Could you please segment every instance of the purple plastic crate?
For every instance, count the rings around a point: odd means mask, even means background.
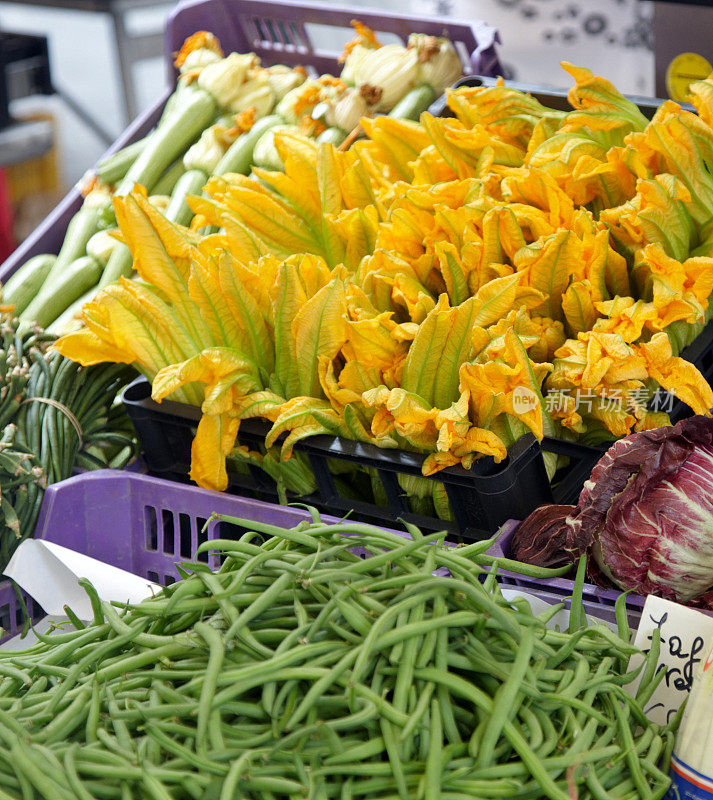
[[[221,537],[221,523],[217,520],[210,523],[205,534],[201,532],[207,518],[214,512],[277,525],[287,528],[295,526],[310,516],[305,510],[261,502],[188,486],[127,471],[102,470],[78,475],[50,486],[46,491],[34,538],[56,543],[164,585],[174,581],[179,577],[174,563],[190,560],[201,542]],[[23,620],[22,611],[10,582],[4,580],[0,585],[0,622],[7,636],[20,632]],[[28,606],[35,619],[44,615],[42,609],[28,598]],[[337,522],[335,517],[322,516],[326,522]]]
[[[560,599],[571,597],[575,581],[568,578],[532,578],[502,569],[498,574],[502,585],[520,588],[524,591],[537,592],[543,590]],[[615,621],[614,605],[621,592],[585,583],[583,596],[590,613],[608,621]],[[501,528],[499,537],[487,552],[490,556],[501,557],[509,557],[510,540],[519,522],[511,519]],[[645,601],[645,597],[630,593],[627,598],[627,607],[630,624],[633,628],[638,626]]]
[[[314,72],[336,72],[339,68],[337,61],[342,47],[323,49],[313,47],[310,31],[314,25],[336,37],[339,29],[349,28],[350,19],[357,17],[379,32],[395,34],[404,40],[412,32],[451,36],[463,63],[465,72],[472,71],[485,76],[497,76],[501,71],[496,49],[499,39],[497,31],[483,22],[450,20],[384,13],[374,9],[350,10],[346,8],[298,2],[286,4],[272,0],[198,0],[177,5],[168,20],[165,33],[165,56],[171,84],[176,80],[172,57],[186,38],[198,30],[209,30],[218,36],[225,51],[255,51],[267,65],[276,63],[299,64]],[[70,220],[81,206],[82,196],[75,186],[48,216],[0,267],[0,282],[5,281],[28,259],[38,254],[59,252]],[[127,128],[102,158],[145,136],[158,121],[168,96],[168,91],[157,103]]]
[[[213,512],[290,528],[310,517],[306,510],[238,497],[126,471],[102,470],[75,476],[47,488],[35,537],[64,546],[164,585],[174,582],[178,577],[175,563],[192,559],[199,543],[237,533],[227,531],[219,520],[211,522],[203,535],[202,530],[206,521]],[[9,580],[0,583],[0,622],[7,638],[18,633],[23,625],[22,610]],[[519,588],[552,603],[561,602],[566,594],[563,585],[550,586],[547,581],[538,582],[503,573],[503,584],[513,588]],[[613,614],[588,595],[584,600],[587,614],[613,621]],[[28,609],[36,622],[45,612],[25,594]],[[338,518],[322,515],[324,522],[335,523]],[[356,546],[354,552],[367,555],[360,547]],[[395,531],[402,536],[409,539],[407,532]]]
[[[356,18],[380,34],[396,34],[404,43],[410,33],[415,32],[449,37],[460,55],[465,72],[496,77],[501,71],[496,49],[499,39],[496,29],[481,21],[421,17],[382,11],[376,8],[351,8],[344,6],[274,0],[188,0],[179,4],[169,17],[166,29],[165,47],[168,58],[178,50],[185,39],[197,30],[206,30],[215,34],[225,49],[257,53],[266,65],[281,63],[293,66],[301,65],[318,73],[338,74],[338,59],[344,44],[351,36],[351,20]],[[318,47],[312,39],[330,36],[330,47]]]

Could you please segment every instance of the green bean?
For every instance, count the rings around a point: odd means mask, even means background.
[[[429,749],[424,778],[424,796],[430,800],[440,800],[441,795],[442,765],[441,761],[443,732],[441,722],[441,704],[438,700],[432,699],[430,709],[430,722]]]
[[[91,694],[91,688],[84,688],[76,697],[65,709],[54,717],[51,722],[42,729],[41,737],[44,742],[60,741],[66,738],[79,726],[86,722],[82,712],[86,711],[86,705],[90,698]]]
[[[650,651],[645,659],[645,665],[636,694],[636,700],[643,705],[647,702],[658,684],[658,682],[654,683],[654,679],[659,669],[659,662],[661,638],[661,633],[660,628],[656,627],[652,634]]]
[[[84,785],[77,773],[74,758],[79,745],[75,744],[69,746],[65,752],[64,759],[64,766],[69,782],[71,790],[74,792],[78,800],[94,800],[93,796]]]
[[[610,704],[614,712],[622,739],[623,746],[625,757],[631,772],[631,777],[642,800],[654,797],[644,776],[641,764],[634,751],[634,743],[631,731],[626,721],[622,710],[618,703],[612,702]]]
[[[400,751],[395,733],[393,730],[391,721],[385,718],[381,718],[380,723],[385,748],[395,781],[397,790],[401,800],[409,800],[410,795],[407,786],[404,773],[404,765],[402,764]]]
[[[10,753],[15,769],[19,769],[28,782],[45,797],[57,798],[57,800],[75,800],[71,790],[67,781],[65,785],[57,781],[63,778],[54,770],[50,769],[47,764],[37,760],[30,746],[22,745],[18,739],[11,747]]]
[[[542,767],[540,761],[522,736],[510,722],[505,721],[502,725],[503,731],[522,760],[526,763],[532,774],[539,782],[543,790],[554,800],[569,800],[566,794],[559,789],[549,775]],[[433,668],[426,668],[417,671],[416,676],[425,680],[432,681],[437,684],[442,683],[447,686],[451,692],[469,699],[488,713],[492,715],[494,704],[490,698],[468,682],[457,676],[443,673]]]
[[[237,792],[238,782],[244,772],[248,767],[252,759],[258,754],[248,750],[240,755],[238,759],[234,761],[229,770],[222,785],[219,798],[218,800],[233,800]]]
[[[224,650],[224,644],[219,632],[205,623],[199,622],[195,624],[195,631],[203,637],[210,650],[210,655],[201,692],[198,711],[198,722],[196,736],[196,749],[200,752],[205,750],[205,741],[210,719],[214,714],[220,715],[220,711],[212,708],[212,701],[214,697],[219,676],[223,664]],[[210,743],[215,746],[215,742]]]
[[[472,756],[476,757],[476,766],[481,768],[490,764],[497,741],[503,729],[508,722],[517,712],[516,698],[520,690],[520,685],[528,667],[534,646],[534,636],[532,631],[528,629],[523,634],[513,668],[508,678],[501,686],[493,700],[493,712],[488,723],[484,729],[477,755],[471,751]]]
[[[402,729],[399,737],[400,741],[404,742],[412,736],[415,729],[429,706],[431,697],[433,692],[436,687],[433,683],[427,683],[423,689],[415,708]]]

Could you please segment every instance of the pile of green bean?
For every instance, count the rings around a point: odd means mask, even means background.
[[[412,541],[367,525],[323,525],[315,515],[312,523],[289,531],[240,520],[227,520],[248,529],[239,539],[210,541],[198,551],[213,551],[215,571],[201,561],[181,566],[182,579],[153,598],[133,606],[102,603],[86,581],[96,618],[86,626],[70,614],[76,630],[57,632],[26,651],[0,654],[0,798],[197,800],[311,800],[373,798],[396,800],[540,800],[649,800],[664,796],[674,725],[664,728],[647,721],[640,708],[655,686],[656,640],[644,665],[638,700],[626,694],[628,657],[631,653],[624,604],[619,604],[620,635],[601,624],[589,626],[575,592],[569,631],[550,629],[546,623],[560,607],[535,616],[526,600],[506,601],[498,589],[492,560],[482,555],[489,542],[447,549],[437,535],[422,536],[411,528]],[[352,551],[355,532],[373,557],[361,558]]]

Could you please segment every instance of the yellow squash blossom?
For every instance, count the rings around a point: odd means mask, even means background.
[[[498,353],[484,363],[464,363],[460,370],[460,389],[469,393],[471,406],[475,410],[489,407],[489,398],[493,396],[500,399],[504,411],[521,420],[540,439],[544,434],[544,423],[541,390],[542,381],[552,368],[551,364],[531,362],[514,332],[510,329],[504,336]]]
[[[697,414],[707,414],[713,410],[713,390],[693,364],[673,355],[669,338],[665,333],[656,333],[649,342],[637,346],[637,352],[644,360],[649,375],[665,389],[683,401]]]
[[[274,151],[284,171],[254,169],[252,174],[211,177],[203,192],[188,201],[196,216],[189,229],[169,222],[141,189],[114,201],[121,239],[131,251],[138,277],[106,287],[83,309],[84,328],[57,341],[57,350],[85,365],[114,360],[132,364],[152,380],[155,399],[170,397],[200,406],[202,414],[193,448],[192,477],[202,486],[225,488],[228,457],[264,467],[283,487],[312,488],[299,457],[285,467],[296,441],[324,433],[423,453],[425,475],[487,455],[502,461],[510,445],[525,433],[609,438],[666,423],[666,416],[647,407],[652,390],[668,389],[701,414],[713,406],[713,392],[693,365],[676,356],[709,319],[713,280],[713,129],[713,81],[698,82],[692,90],[699,117],[666,102],[650,122],[608,82],[585,69],[564,65],[576,82],[570,94],[571,112],[555,112],[505,85],[448,91],[448,103],[456,118],[423,115],[418,123],[386,117],[361,120],[366,136],[344,151],[294,131],[274,135]],[[347,91],[341,79],[325,78],[290,90],[280,102],[297,123],[322,97],[335,98]],[[262,452],[251,452],[237,442],[240,420],[257,416],[273,423]],[[444,490],[437,483],[410,478],[401,487],[447,512]],[[362,59],[380,50],[365,29],[349,56],[344,81],[363,69]],[[193,42],[207,66],[218,57],[209,38]],[[206,224],[223,230],[203,236]]]

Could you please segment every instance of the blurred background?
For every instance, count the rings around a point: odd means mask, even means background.
[[[172,4],[153,0],[32,0],[28,2],[0,2],[0,62],[10,60],[9,33],[46,37],[49,78],[43,90],[49,93],[10,101],[12,119],[35,124],[17,141],[0,140],[0,168],[6,179],[0,189],[12,201],[14,239],[22,240],[57,202],[58,197],[88,169],[135,115],[155,102],[169,84],[162,56],[161,31]],[[643,0],[379,0],[377,5],[414,14],[483,19],[501,30],[501,56],[507,77],[530,83],[564,87],[571,82],[558,63],[567,59],[606,76],[627,94],[655,95],[654,6],[661,5]],[[354,7],[375,4],[373,0],[343,0],[340,5]],[[37,153],[51,136],[51,147],[39,156],[31,154],[34,135]],[[15,94],[38,90],[19,81]],[[680,14],[688,14],[690,6],[679,6]]]

